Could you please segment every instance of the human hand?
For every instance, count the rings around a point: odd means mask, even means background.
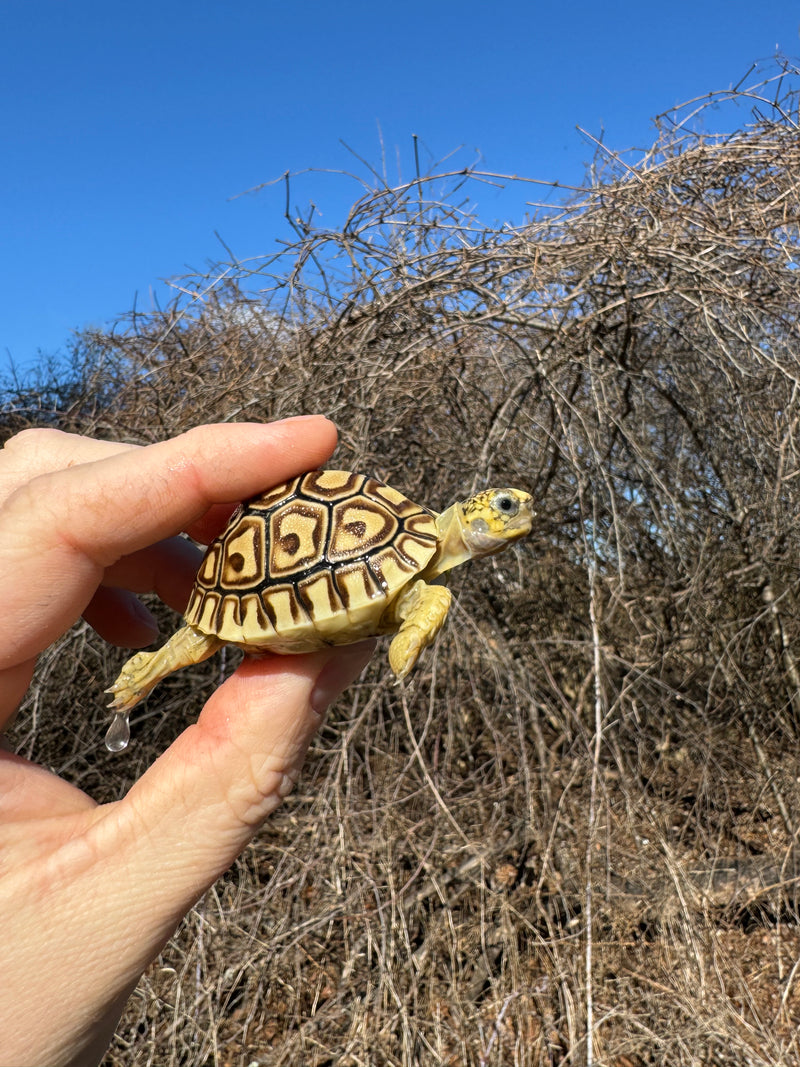
[[[120,801],[100,806],[71,784],[0,747],[0,907],[6,932],[0,950],[0,1063],[7,1065],[87,1065],[100,1060],[133,986],[197,898],[226,869],[293,785],[325,708],[364,668],[371,644],[303,655],[247,659],[208,701],[195,724],[187,728]],[[36,657],[82,615],[109,641],[136,647],[155,639],[155,623],[134,595],[151,589],[178,611],[185,606],[198,561],[196,549],[173,534],[183,529],[202,542],[217,534],[234,502],[324,462],[335,446],[335,429],[325,419],[313,417],[265,425],[221,425],[198,428],[172,440],[140,449],[46,430],[28,431],[10,440],[0,454],[0,559],[5,601],[0,621],[0,731],[7,725],[30,682]]]

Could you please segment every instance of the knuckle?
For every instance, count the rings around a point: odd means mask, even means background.
[[[38,452],[60,447],[68,439],[69,435],[57,429],[42,427],[30,427],[18,432],[7,440],[4,445],[4,450],[17,454],[21,453]]]

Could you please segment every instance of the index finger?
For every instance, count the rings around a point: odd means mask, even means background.
[[[0,569],[7,576],[0,630],[0,668],[34,656],[67,629],[87,606],[106,568],[124,556],[171,535],[198,520],[213,505],[237,501],[323,463],[335,446],[336,432],[332,424],[320,416],[308,416],[270,424],[222,424],[195,428],[169,441],[127,451],[37,477],[13,493],[0,512]]]

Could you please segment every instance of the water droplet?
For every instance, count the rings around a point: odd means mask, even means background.
[[[116,712],[107,732],[105,738],[105,746],[111,752],[120,752],[126,748],[130,740],[129,716],[127,712]]]

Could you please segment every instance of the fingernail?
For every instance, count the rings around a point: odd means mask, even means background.
[[[336,652],[320,673],[311,694],[310,703],[315,713],[322,715],[347,687],[354,682],[363,670],[374,652],[376,641],[370,640],[348,646],[344,646]]]

